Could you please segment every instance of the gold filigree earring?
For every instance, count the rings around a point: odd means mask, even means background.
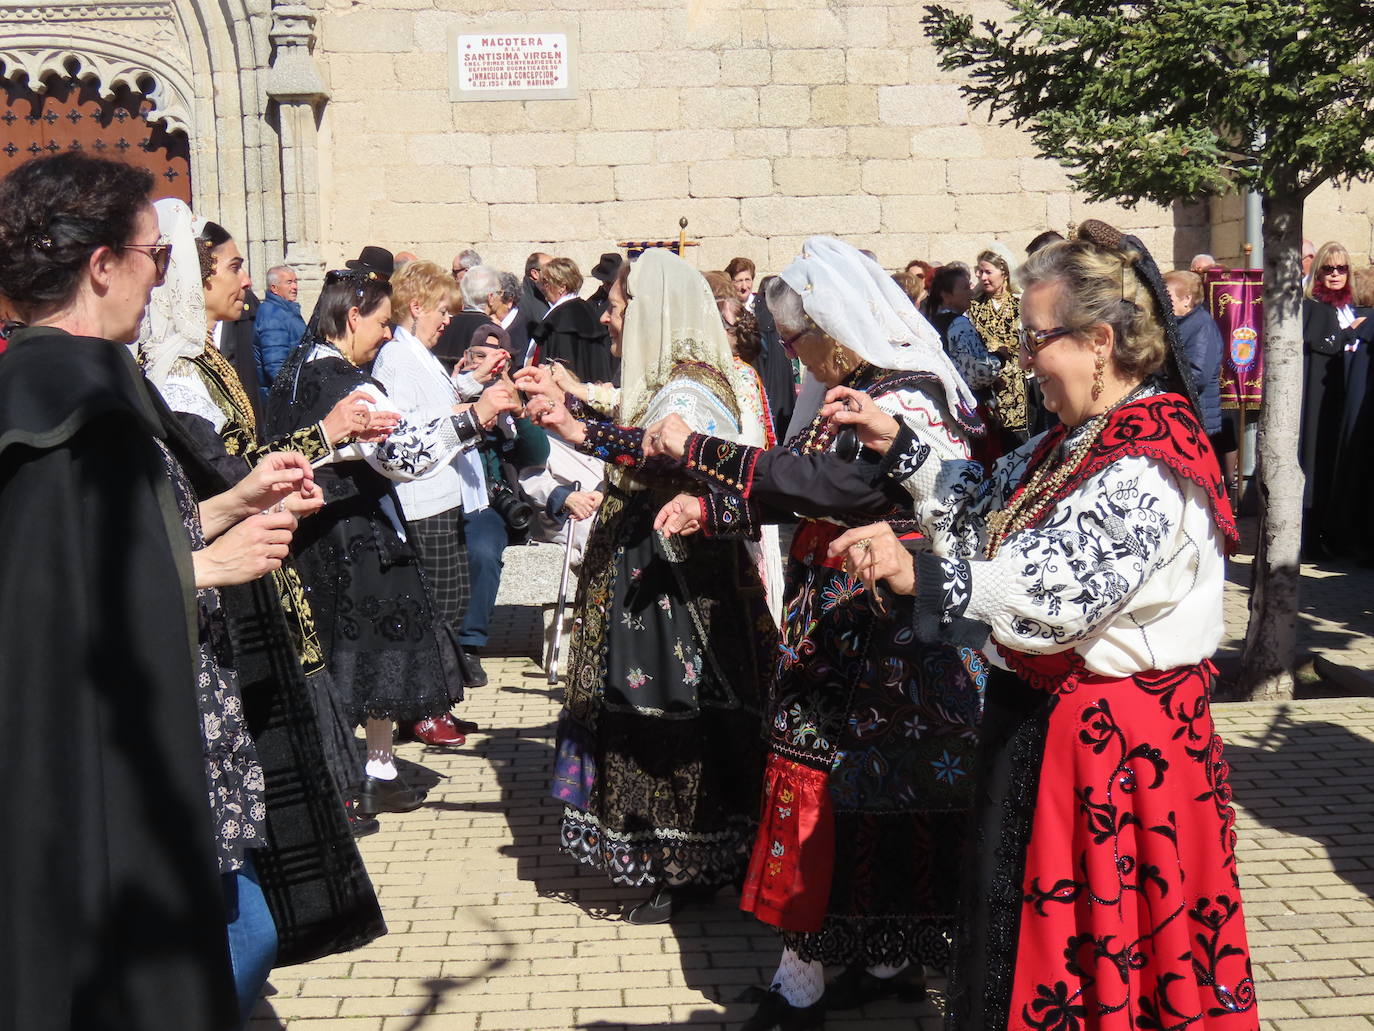
[[[1104,372],[1106,361],[1106,356],[1104,352],[1100,351],[1096,355],[1094,370],[1093,383],[1091,391],[1091,397],[1094,402],[1098,400],[1104,388]]]
[[[831,361],[842,378],[849,373],[848,364],[842,346],[836,341],[831,354]]]

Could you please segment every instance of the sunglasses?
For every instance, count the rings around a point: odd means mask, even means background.
[[[1018,345],[1021,351],[1032,355],[1038,353],[1055,340],[1073,333],[1073,329],[1060,326],[1045,330],[1034,330],[1021,327],[1017,332]]]
[[[150,244],[125,244],[119,249],[124,250],[135,250],[145,254],[154,262],[158,283],[163,282],[169,267],[172,249],[171,243],[158,243]]]
[[[1348,264],[1341,264],[1337,265],[1322,265],[1320,270],[1323,275],[1336,274],[1347,274],[1349,270]]]

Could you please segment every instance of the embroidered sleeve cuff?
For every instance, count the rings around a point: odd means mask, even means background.
[[[877,467],[874,483],[880,478],[885,477],[895,483],[902,483],[911,477],[925,463],[931,452],[930,446],[920,440],[907,423],[899,417],[898,422],[899,427],[897,436]]]
[[[739,494],[711,491],[702,498],[702,534],[708,538],[746,538],[757,541],[760,537],[760,529],[753,503]]]
[[[469,408],[451,417],[451,423],[459,445],[463,447],[469,447],[482,437],[482,429],[473,411]]]
[[[262,451],[267,452],[279,452],[292,451],[300,453],[312,464],[316,464],[332,455],[334,450],[329,441],[322,423],[316,423],[271,441]],[[247,457],[252,449],[247,448],[243,452]]]
[[[642,444],[644,431],[641,427],[622,427],[602,422],[587,422],[584,440],[576,447],[581,453],[624,467],[638,466],[643,460]]]
[[[919,640],[926,644],[941,643],[982,649],[988,635],[988,625],[967,616],[971,591],[971,573],[969,563],[960,559],[943,558],[923,550],[915,554],[916,600],[914,608],[915,630]]]
[[[755,468],[762,449],[696,433],[689,436],[684,456],[684,465],[689,472],[747,498],[753,482]]]

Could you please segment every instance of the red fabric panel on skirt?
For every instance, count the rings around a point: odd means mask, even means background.
[[[740,908],[766,923],[786,931],[811,932],[820,930],[827,911],[834,860],[834,813],[826,773],[774,755],[769,757],[764,776],[763,808],[742,892]]]
[[[1086,1031],[1132,1031],[1186,1026],[1191,1031],[1249,1031],[1259,1026],[1235,861],[1235,817],[1221,739],[1215,733],[1208,700],[1214,672],[1210,662],[1197,666],[1118,679],[1062,669],[1058,702],[1049,718],[1026,863],[1009,1027],[1016,1029],[1082,1028]],[[1022,663],[1045,675],[1063,658],[1018,655]]]

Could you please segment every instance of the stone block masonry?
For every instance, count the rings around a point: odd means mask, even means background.
[[[920,28],[920,7],[890,0],[575,0],[556,13],[577,38],[575,99],[452,103],[445,89],[448,31],[487,26],[536,33],[551,14],[511,0],[375,0],[364,5],[328,0],[319,17],[322,44],[315,51],[332,95],[324,110],[320,190],[327,262],[339,262],[369,242],[415,250],[443,262],[454,248],[471,245],[500,267],[517,270],[532,249],[554,249],[574,257],[585,270],[619,239],[675,238],[680,216],[703,245],[688,256],[706,268],[739,253],[774,271],[806,234],[825,231],[871,247],[889,268],[915,257],[971,261],[978,246],[996,237],[1017,253],[1037,232],[1101,216],[1141,236],[1165,265],[1183,264],[1205,240],[1222,260],[1240,260],[1234,203],[1214,201],[1203,221],[1181,208],[1086,203],[1065,169],[1038,156],[1026,135],[969,110],[959,90],[960,76],[942,71]],[[1363,265],[1374,237],[1374,187],[1319,191],[1309,204],[1308,236],[1341,239]],[[967,3],[975,17],[988,16],[987,4]],[[377,183],[370,196],[358,194],[368,181]]]

